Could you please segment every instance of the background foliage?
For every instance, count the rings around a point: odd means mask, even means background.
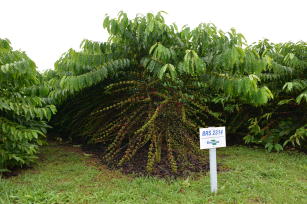
[[[298,146],[307,149],[305,137],[307,137],[307,118],[306,116],[307,108],[306,104],[307,100],[307,82],[306,78],[307,74],[307,43],[303,42],[293,43],[292,42],[276,44],[271,43],[267,40],[258,42],[260,43],[253,45],[253,49],[257,51],[261,57],[267,57],[272,60],[267,71],[259,76],[263,84],[266,84],[274,94],[274,100],[258,109],[258,113],[251,116],[249,128],[250,132],[244,139],[247,143],[251,142],[264,145],[269,151],[273,150],[280,151],[287,145]]]
[[[23,52],[13,50],[8,39],[0,39],[0,157],[0,172],[16,167],[26,166],[31,164],[36,157],[35,155],[38,150],[38,146],[43,144],[48,121],[55,112],[56,110],[54,105],[47,105],[45,98],[47,100],[49,90],[45,87],[41,86],[42,82],[42,76],[35,70],[36,64]]]

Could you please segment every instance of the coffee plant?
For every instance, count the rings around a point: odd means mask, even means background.
[[[265,57],[271,59],[267,70],[259,76],[263,84],[266,84],[274,94],[274,100],[258,109],[260,113],[251,117],[249,129],[251,133],[244,138],[247,143],[254,143],[263,144],[269,151],[274,150],[279,151],[283,149],[286,145],[299,146],[306,148],[307,141],[305,140],[307,137],[307,118],[306,116],[307,108],[306,104],[307,100],[307,82],[306,78],[307,74],[307,43],[303,42],[293,43],[292,42],[276,44],[271,43],[267,40],[263,40],[251,47],[259,54],[261,58]]]
[[[24,52],[13,50],[10,45],[10,41],[6,39],[0,39],[0,172],[7,171],[10,169],[17,167],[27,166],[34,162],[38,148],[38,147],[44,143],[45,139],[46,128],[48,128],[47,122],[55,112],[56,110],[54,105],[48,105],[48,95],[49,91],[47,87],[42,86],[42,77],[35,69],[36,65]]]
[[[103,156],[106,161],[116,160],[119,166],[131,160],[141,148],[147,156],[147,171],[151,172],[161,160],[161,155],[166,155],[170,167],[174,173],[178,170],[177,160],[186,160],[191,156],[200,156],[198,141],[198,127],[225,125],[227,114],[239,111],[239,105],[248,105],[256,108],[266,103],[274,97],[268,87],[260,82],[262,73],[270,72],[271,58],[259,55],[253,47],[247,46],[243,35],[233,29],[226,33],[219,30],[212,24],[201,24],[193,29],[186,26],[179,30],[175,24],[167,25],[161,12],[154,15],[150,13],[145,16],[138,15],[133,19],[129,19],[125,13],[120,12],[117,18],[106,17],[102,26],[107,30],[110,36],[108,42],[93,42],[85,39],[82,43],[80,51],[70,50],[61,57],[55,64],[54,76],[49,82],[51,89],[50,98],[59,108],[59,112],[53,120],[52,124],[61,129],[63,135],[74,140],[90,143],[101,143],[107,146]]]

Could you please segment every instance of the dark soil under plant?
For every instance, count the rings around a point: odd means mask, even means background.
[[[97,159],[101,164],[106,165],[109,169],[114,170],[116,169],[121,171],[122,173],[135,176],[154,176],[160,178],[172,179],[177,177],[184,178],[190,176],[194,177],[205,172],[209,172],[209,162],[207,157],[202,161],[195,156],[191,154],[184,159],[177,159],[177,164],[178,168],[175,174],[171,169],[167,158],[166,151],[162,151],[161,162],[155,164],[152,172],[148,173],[146,170],[148,150],[148,145],[141,148],[130,161],[121,166],[117,166],[118,162],[124,153],[124,149],[112,162],[107,163],[103,160],[103,156],[106,149],[106,146],[102,144],[86,145],[82,145],[78,151],[70,145],[66,144],[61,145],[56,142],[49,140],[49,144],[54,144],[59,145],[63,148],[68,151],[76,151],[81,154],[83,152],[89,154],[93,157]],[[9,177],[17,176],[25,170],[32,169],[31,167],[25,167],[21,169],[19,168],[13,169],[9,172],[3,172],[2,175],[3,178],[11,178]],[[218,171],[223,171],[228,170],[222,166],[218,165]],[[176,157],[178,156],[175,152],[174,155]]]
[[[10,169],[10,171],[0,173],[0,177],[5,178],[5,179],[8,178],[17,176],[26,170],[30,170],[34,168],[32,167],[27,167],[19,168],[17,167],[13,169]]]
[[[81,149],[87,153],[95,155],[101,163],[107,166],[111,169],[119,169],[122,173],[127,174],[131,174],[137,176],[153,176],[161,178],[172,178],[194,176],[198,173],[205,172],[209,171],[209,161],[202,162],[194,156],[189,156],[185,159],[177,159],[177,163],[178,169],[176,174],[171,169],[167,157],[166,153],[162,153],[161,158],[161,162],[155,164],[153,172],[149,173],[146,170],[147,159],[148,147],[144,147],[139,150],[134,157],[130,161],[119,167],[117,164],[119,160],[124,153],[124,151],[115,158],[112,162],[106,163],[103,159],[104,152],[106,148],[103,144],[96,144],[94,145],[83,145]],[[226,170],[220,166],[218,166],[218,171]]]

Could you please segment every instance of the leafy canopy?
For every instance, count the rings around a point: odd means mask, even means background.
[[[11,168],[29,165],[34,161],[38,146],[42,144],[44,135],[48,126],[46,122],[51,119],[52,114],[54,114],[56,110],[54,105],[47,105],[46,100],[49,92],[48,88],[41,86],[42,78],[36,70],[36,64],[23,52],[13,50],[10,45],[10,41],[6,39],[0,39],[0,156],[0,171],[6,171]]]
[[[117,18],[106,17],[102,25],[108,31],[110,36],[108,41],[103,43],[84,40],[81,45],[81,51],[70,50],[61,57],[55,64],[55,76],[50,81],[50,85],[53,89],[50,95],[53,101],[59,105],[60,111],[53,123],[76,140],[94,143],[104,143],[107,147],[104,154],[105,160],[112,161],[117,158],[118,164],[123,165],[131,159],[140,149],[144,148],[147,155],[147,169],[150,173],[165,155],[173,172],[178,172],[177,160],[188,159],[187,155],[201,155],[197,144],[198,138],[198,127],[205,127],[211,125],[224,124],[225,120],[224,112],[225,104],[237,101],[241,103],[257,106],[267,103],[273,96],[270,90],[264,85],[259,86],[260,79],[259,75],[267,70],[270,58],[263,58],[251,48],[244,48],[245,42],[244,36],[233,29],[226,33],[217,29],[213,24],[201,24],[193,30],[186,26],[179,30],[175,24],[167,25],[161,12],[154,14],[149,13],[145,16],[139,15],[133,19],[129,19],[126,13],[120,12]]]

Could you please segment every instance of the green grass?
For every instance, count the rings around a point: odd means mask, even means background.
[[[230,147],[218,149],[218,161],[231,170],[219,173],[218,178],[219,190],[216,196],[210,193],[209,174],[204,174],[195,179],[181,179],[170,181],[154,178],[147,178],[143,177],[135,178],[123,175],[117,171],[111,171],[103,167],[93,165],[89,158],[81,153],[76,152],[71,148],[66,148],[59,146],[47,146],[42,149],[42,154],[39,164],[32,169],[26,170],[18,176],[7,179],[0,179],[0,202],[5,204],[14,203],[130,203],[174,203],[178,204],[199,203],[286,203],[294,204],[307,203],[307,158],[305,154],[295,152],[267,153],[261,149],[253,149],[245,147]]]

